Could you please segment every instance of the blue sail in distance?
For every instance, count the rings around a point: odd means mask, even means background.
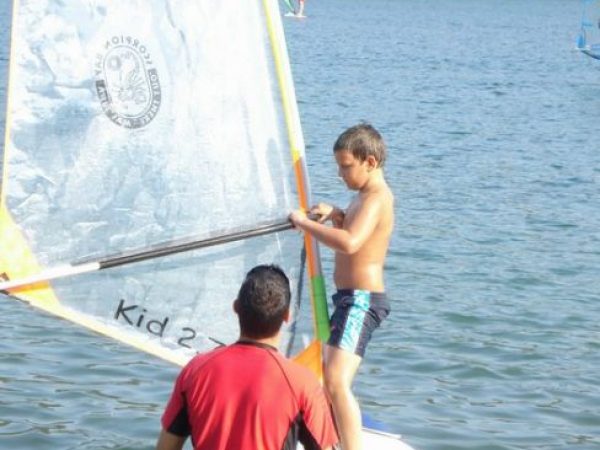
[[[577,49],[583,53],[595,59],[600,59],[600,0],[582,0],[582,6],[583,8],[581,20],[580,33],[577,39]]]

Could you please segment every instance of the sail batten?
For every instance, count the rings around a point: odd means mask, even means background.
[[[308,243],[309,287],[321,278],[316,243],[304,240],[284,218],[290,210],[307,205],[310,193],[304,160],[304,148],[277,0],[188,2],[184,0],[119,1],[106,3],[14,0],[13,36],[5,140],[0,217],[0,273],[7,281],[0,283],[0,289],[39,308],[178,363],[198,352],[237,339],[237,323],[230,306],[242,277],[255,264],[274,263],[284,268],[294,287],[301,278],[303,246]],[[294,327],[288,329],[281,348],[292,342]]]

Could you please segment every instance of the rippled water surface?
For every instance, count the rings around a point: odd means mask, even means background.
[[[385,171],[397,198],[396,229],[387,266],[387,290],[393,302],[393,314],[374,338],[355,384],[363,409],[398,433],[419,450],[599,449],[600,445],[600,149],[600,63],[573,51],[580,15],[580,2],[564,0],[390,0],[348,1],[307,1],[307,20],[284,19],[305,138],[314,197],[342,205],[350,199],[337,177],[330,147],[340,131],[360,120],[368,120],[380,129],[390,148]],[[178,369],[14,302],[0,301],[0,449],[151,449],[155,441],[161,411]],[[332,254],[323,250],[325,270],[330,274]],[[2,71],[7,59],[3,49],[0,59]],[[0,27],[5,30],[6,17],[0,17]]]

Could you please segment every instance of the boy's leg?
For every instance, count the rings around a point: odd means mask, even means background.
[[[362,360],[360,356],[327,344],[324,378],[325,384],[331,400],[341,442],[342,450],[362,450],[362,423],[359,405],[351,390],[352,381]]]

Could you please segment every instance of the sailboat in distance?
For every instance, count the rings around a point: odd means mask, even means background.
[[[0,198],[0,301],[18,300],[181,366],[198,353],[237,340],[238,326],[230,307],[246,271],[260,263],[281,265],[294,286],[295,320],[285,329],[280,351],[318,369],[322,366],[320,345],[328,336],[327,304],[318,248],[313,239],[290,230],[287,212],[311,204],[304,145],[277,0],[206,0],[86,1],[77,2],[13,0],[9,77]],[[396,436],[365,431],[368,448],[408,449]],[[299,329],[312,335],[312,344],[305,351],[295,338]]]
[[[284,4],[287,11],[284,15],[284,17],[300,19],[307,18],[304,14],[304,6],[305,0],[283,0],[283,4]]]
[[[600,59],[600,0],[582,0],[582,13],[580,25],[580,31],[578,37],[577,37],[576,48],[583,53],[595,59]]]

